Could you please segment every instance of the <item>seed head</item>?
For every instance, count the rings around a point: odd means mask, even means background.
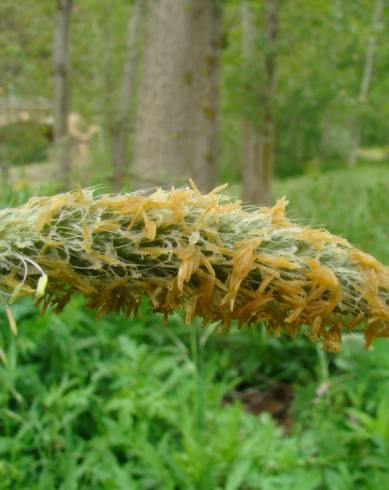
[[[148,296],[153,309],[168,315],[177,309],[183,309],[188,323],[197,315],[203,318],[204,325],[217,321],[227,331],[233,319],[242,326],[263,322],[270,333],[277,335],[284,331],[293,337],[300,330],[329,351],[339,351],[342,335],[358,327],[364,331],[367,347],[375,337],[389,336],[389,269],[373,257],[358,250],[347,241],[324,230],[294,224],[285,216],[286,200],[281,198],[273,208],[246,208],[237,201],[221,194],[222,187],[204,195],[193,185],[185,188],[126,194],[96,196],[90,189],[48,197],[33,198],[20,208],[0,210],[0,293],[9,303],[22,296],[35,296],[43,309],[51,306],[60,312],[75,293],[81,293],[99,316],[112,311],[128,314],[137,309],[143,296]]]

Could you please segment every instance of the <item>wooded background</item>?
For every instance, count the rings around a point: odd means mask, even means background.
[[[56,168],[55,177],[67,189],[80,179],[86,184],[109,181],[115,189],[184,184],[191,176],[204,192],[223,181],[238,182],[244,201],[268,204],[272,201],[271,184],[273,176],[280,178],[356,165],[371,160],[388,160],[389,102],[388,16],[382,0],[136,0],[99,1],[95,0],[47,0],[18,2],[3,0],[0,6],[0,111],[5,119],[0,125],[1,159],[2,168],[49,159]],[[38,98],[47,118],[38,120],[29,108]],[[80,175],[76,166],[88,164],[88,171]],[[24,114],[24,119],[8,116],[17,112]]]

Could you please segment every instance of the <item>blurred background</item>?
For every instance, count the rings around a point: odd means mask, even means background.
[[[290,200],[289,215],[301,223],[325,226],[389,265],[389,12],[384,0],[38,0],[0,0],[0,200],[3,207],[22,204],[28,197],[68,190],[79,184],[114,191],[185,184],[191,176],[203,192],[228,181],[231,193],[248,203],[268,205],[283,194]],[[141,489],[378,490],[389,488],[389,344],[378,340],[367,353],[359,334],[347,336],[341,354],[327,354],[304,339],[270,339],[260,325],[221,336],[196,324],[187,328],[177,314],[165,325],[144,303],[137,319],[108,316],[98,322],[77,298],[59,315],[40,315],[29,301],[13,306],[20,334],[13,339],[2,312],[0,335],[0,489],[65,490],[88,489]]]

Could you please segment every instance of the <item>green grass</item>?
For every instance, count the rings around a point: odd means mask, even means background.
[[[40,316],[29,302],[18,304],[14,309],[20,333],[15,339],[8,330],[4,315],[0,317],[0,354],[3,360],[0,365],[0,489],[19,490],[209,489],[302,490],[373,490],[389,488],[389,341],[377,341],[371,351],[365,352],[361,338],[354,336],[345,341],[342,353],[328,356],[304,339],[269,339],[260,327],[242,331],[234,329],[229,336],[217,336],[197,326],[185,327],[179,316],[172,316],[166,329],[159,315],[151,315],[144,303],[137,318],[126,319],[120,316],[109,316],[97,322],[77,297],[59,317],[50,313]],[[389,252],[387,222],[389,217],[388,170],[362,168],[352,173],[342,172],[287,181],[275,185],[277,194],[286,194],[291,201],[291,214],[306,223],[325,225],[389,264]],[[239,403],[223,404],[224,395],[243,383],[258,391],[278,380],[292,385],[295,395],[291,411],[293,426],[287,435],[266,413],[258,417],[245,411]]]
[[[48,125],[32,122],[22,122],[0,127],[0,139],[1,145],[0,154],[1,160],[16,165],[24,165],[33,162],[41,161],[47,158],[47,151],[50,140],[50,133],[51,129]],[[19,144],[22,140],[23,144]]]
[[[274,187],[274,194],[278,196],[286,195],[290,201],[289,212],[292,217],[306,224],[319,225],[324,226],[334,233],[345,237],[351,242],[366,252],[373,254],[380,260],[389,265],[389,229],[388,225],[389,217],[389,166],[369,166],[365,165],[352,171],[347,170],[301,177],[277,182]]]

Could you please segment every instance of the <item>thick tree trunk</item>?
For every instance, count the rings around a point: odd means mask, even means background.
[[[218,66],[220,13],[214,0],[153,0],[149,5],[147,33],[143,58],[134,143],[134,157],[132,169],[133,187],[137,188],[151,181],[157,185],[163,183],[181,184],[191,176],[198,180],[201,188],[209,188],[216,182],[218,103]]]
[[[263,63],[264,85],[258,88],[258,117],[255,121],[248,119],[243,120],[242,139],[242,193],[244,201],[265,205],[269,205],[271,201],[271,181],[273,172],[274,144],[274,112],[276,53],[276,45],[278,34],[278,18],[279,0],[266,0],[265,5],[264,48]],[[245,63],[255,63],[254,54],[255,28],[249,7],[246,3],[242,8],[243,45],[243,56]]]
[[[68,132],[69,94],[68,78],[69,72],[69,38],[72,0],[57,0],[56,5],[54,33],[53,54],[53,87],[54,91],[53,104],[54,134],[54,145],[55,157],[59,173],[62,178],[62,184],[64,188],[70,188],[71,172],[70,148]]]
[[[134,102],[135,94],[136,77],[140,47],[142,19],[142,12],[145,0],[135,0],[133,11],[129,22],[128,35],[128,53],[123,72],[123,77],[117,107],[116,116],[111,128],[111,146],[112,172],[113,182],[115,190],[121,190],[128,174],[126,157],[131,116],[131,110]]]
[[[384,6],[384,0],[376,0],[373,16],[370,35],[366,52],[365,62],[358,100],[359,105],[362,109],[367,101],[370,83],[372,75],[374,61],[374,57],[377,41],[377,31],[382,17]],[[355,167],[357,160],[357,154],[360,143],[361,135],[361,122],[359,116],[354,124],[354,125],[348,163],[350,167]]]

